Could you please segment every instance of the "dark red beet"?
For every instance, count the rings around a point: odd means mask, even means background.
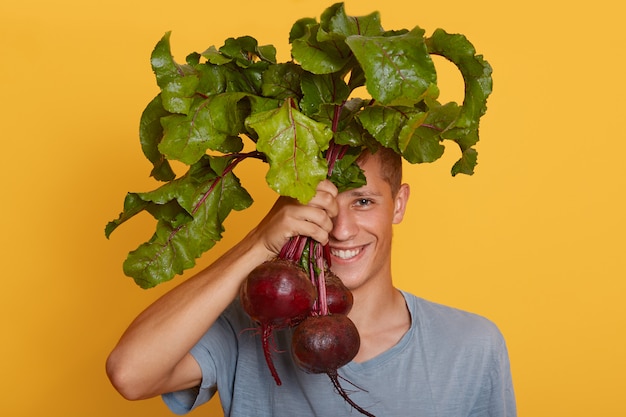
[[[340,384],[337,370],[352,360],[358,352],[360,347],[360,339],[358,331],[355,325],[346,315],[338,314],[320,316],[310,316],[297,326],[292,337],[292,354],[296,363],[304,370],[311,373],[327,373],[337,391],[351,406],[361,413],[369,417],[376,417],[352,401]]]
[[[301,268],[292,262],[284,260],[274,260],[259,265],[250,273],[241,289],[241,300],[244,309],[252,319],[258,322],[278,327],[287,327],[300,321],[308,315],[316,298],[316,290],[307,276]]]
[[[342,314],[346,315],[350,312],[353,305],[353,296],[351,292],[335,274],[330,271],[325,271],[326,292],[328,312],[331,314]]]
[[[309,373],[327,373],[336,370],[346,364],[357,355],[360,345],[360,338],[355,325],[347,316],[338,314],[331,315],[307,317],[295,330],[292,337],[292,353],[297,364]]]
[[[270,341],[274,329],[292,326],[300,322],[309,314],[316,298],[316,292],[315,288],[303,270],[293,262],[282,260],[274,260],[259,265],[250,273],[240,290],[240,298],[244,309],[248,315],[260,325],[262,333],[262,343],[267,364],[277,384],[282,385],[271,358]]]

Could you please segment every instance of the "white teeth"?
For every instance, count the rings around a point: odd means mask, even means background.
[[[348,250],[344,250],[332,249],[331,251],[332,255],[333,255],[341,259],[349,259],[354,257],[359,254],[361,250],[359,249]]]

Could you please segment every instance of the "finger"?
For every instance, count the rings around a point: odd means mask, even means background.
[[[307,206],[298,211],[297,220],[303,220],[308,223],[312,223],[327,233],[331,231],[333,227],[332,219],[325,207],[322,208]]]
[[[319,242],[324,245],[328,243],[329,239],[329,231],[315,223],[311,221],[304,221],[299,224],[295,235],[307,236]]]
[[[337,188],[329,180],[324,180],[318,185],[316,194],[315,195],[307,205],[315,207],[325,210],[329,217],[335,217],[338,211],[336,199],[338,192]]]
[[[329,180],[327,179],[320,182],[317,187],[317,191],[321,191],[326,192],[334,196],[335,198],[338,194],[338,190],[337,187]]]

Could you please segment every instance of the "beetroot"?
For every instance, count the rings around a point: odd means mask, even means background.
[[[340,314],[310,316],[297,326],[292,336],[292,354],[296,364],[306,371],[312,373],[326,373],[329,377],[339,394],[354,408],[361,413],[370,417],[375,417],[352,401],[339,383],[338,369],[352,360],[358,352],[360,347],[360,339],[358,331],[355,325],[346,315]]]
[[[353,305],[353,296],[351,292],[336,275],[329,270],[328,269],[325,273],[326,294],[328,311],[331,314],[342,314],[347,315],[350,311]]]
[[[316,290],[310,280],[301,268],[291,261],[283,260],[274,260],[263,263],[250,272],[240,291],[240,297],[242,305],[247,314],[260,325],[262,334],[262,344],[267,364],[277,384],[282,385],[271,358],[270,341],[274,329],[293,326],[301,321],[309,314],[316,298]]]
[[[339,314],[320,316],[310,316],[297,326],[292,337],[292,353],[297,364],[303,369],[312,373],[326,373],[334,371],[346,364],[357,355],[360,345],[360,338],[356,327],[347,316]]]
[[[305,318],[309,313],[316,298],[316,290],[303,270],[293,262],[279,259],[265,262],[257,267],[250,273],[241,289],[241,298],[243,307],[250,317],[260,323],[266,323],[278,327],[285,327],[293,325]]]

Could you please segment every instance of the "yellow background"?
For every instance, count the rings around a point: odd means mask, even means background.
[[[478,167],[475,176],[451,178],[448,172],[457,155],[452,153],[433,165],[408,167],[406,177],[413,191],[406,222],[396,229],[395,275],[398,286],[425,297],[483,314],[498,324],[508,340],[520,417],[616,417],[626,415],[626,375],[625,231],[626,148],[623,13],[618,2],[474,1],[350,0],[345,3],[348,14],[362,15],[379,9],[385,29],[423,27],[429,35],[437,27],[466,35],[494,67],[494,91],[481,126]],[[104,359],[130,320],[156,297],[184,279],[180,277],[151,291],[142,290],[120,272],[126,253],[151,236],[155,225],[145,216],[124,225],[106,241],[103,226],[119,214],[126,191],[148,191],[156,185],[148,176],[150,167],[140,150],[137,135],[139,115],[157,90],[149,64],[149,53],[165,31],[172,30],[172,51],[181,63],[187,53],[222,43],[226,37],[249,35],[278,47],[280,60],[288,59],[287,33],[297,17],[317,17],[332,2],[295,0],[189,1],[185,2],[114,0],[103,2],[25,0],[0,4],[0,88],[2,283],[0,294],[1,340],[0,416],[82,417],[171,416],[159,399],[137,402],[124,401],[110,386],[104,372]],[[206,265],[257,221],[274,198],[259,177],[261,166],[252,164],[237,173],[258,202],[248,211],[231,215],[223,242],[201,259],[198,266]],[[461,98],[458,76],[442,63],[441,88],[445,97]],[[192,415],[221,415],[215,400]]]

